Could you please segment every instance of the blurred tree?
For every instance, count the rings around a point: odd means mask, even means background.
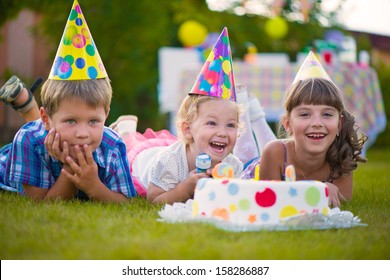
[[[224,26],[228,27],[231,44],[234,58],[243,58],[249,40],[260,52],[287,52],[293,60],[296,54],[315,39],[322,38],[326,29],[320,23],[325,16],[321,10],[319,5],[321,1],[315,0],[307,22],[299,20],[286,21],[288,28],[288,32],[284,38],[276,40],[269,37],[263,29],[267,19],[265,16],[246,13],[237,13],[237,7],[221,12],[209,9],[207,1],[201,0],[155,0],[132,1],[110,0],[79,0],[83,12],[93,37],[113,85],[114,95],[110,115],[108,122],[115,120],[119,115],[128,114],[138,115],[139,121],[139,130],[142,131],[148,127],[159,129],[167,127],[165,117],[158,112],[158,63],[157,59],[158,49],[163,46],[181,46],[177,34],[180,25],[187,20],[195,20],[206,26],[209,32],[220,32]],[[13,17],[22,9],[27,8],[42,14],[42,21],[35,31],[46,38],[51,42],[52,50],[48,55],[50,61],[54,57],[66,23],[73,1],[53,0],[0,0],[0,26]],[[286,0],[281,16],[290,18],[297,13],[298,7],[294,6],[296,1]],[[229,1],[238,4],[245,1]],[[259,2],[271,2],[264,0]]]

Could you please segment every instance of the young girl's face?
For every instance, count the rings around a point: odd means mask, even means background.
[[[230,153],[231,153],[236,143],[238,128],[238,110],[236,105],[232,101],[221,99],[215,99],[200,104],[198,108],[198,114],[196,119],[188,125],[184,132],[185,137],[194,140],[190,145],[190,150],[193,156],[195,156],[200,153],[206,153],[211,157],[214,164],[221,161]]]
[[[50,117],[44,114],[43,114],[42,119],[47,121],[49,125],[45,129],[55,128],[56,132],[60,134],[60,147],[63,148],[63,142],[66,141],[68,145],[70,156],[75,159],[76,158],[75,145],[78,145],[81,149],[84,144],[90,145],[93,152],[98,148],[102,140],[104,125],[107,116],[103,107],[92,108],[83,101],[77,98],[71,98],[73,99],[64,100],[61,104],[56,112]]]
[[[284,126],[287,132],[294,137],[296,144],[305,148],[309,152],[326,152],[335,139],[337,134],[339,132],[341,125],[341,118],[337,109],[333,107],[324,105],[310,105],[302,104],[292,109],[289,117],[284,122]]]

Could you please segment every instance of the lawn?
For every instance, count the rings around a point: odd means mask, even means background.
[[[152,205],[141,198],[135,198],[132,203],[125,205],[111,205],[92,202],[73,201],[69,202],[39,203],[17,195],[3,192],[0,193],[0,260],[14,259],[21,260],[27,259],[96,260],[127,260],[131,259],[152,260],[224,259],[239,260],[247,259],[284,260],[367,260],[390,259],[390,175],[390,149],[380,151],[373,149],[368,151],[368,163],[360,165],[355,173],[354,194],[353,201],[342,204],[341,209],[351,211],[369,226],[344,229],[294,231],[231,232],[225,231],[208,224],[191,223],[171,224],[159,222],[157,212],[163,207]]]

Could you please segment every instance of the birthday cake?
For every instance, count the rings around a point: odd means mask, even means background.
[[[220,176],[214,176],[214,178],[204,178],[199,180],[196,186],[192,208],[192,218],[205,218],[233,224],[238,226],[255,225],[276,225],[281,224],[289,218],[305,214],[321,214],[325,216],[329,214],[328,201],[328,189],[325,183],[317,181],[295,181],[295,176],[287,173],[294,173],[292,166],[286,170],[287,181],[275,181],[253,180],[237,179]]]

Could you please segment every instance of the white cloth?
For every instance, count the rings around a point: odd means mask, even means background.
[[[249,111],[250,105],[248,102],[249,99],[247,90],[244,85],[236,85],[236,93],[237,103],[244,105],[244,113],[240,117],[240,123],[244,126],[239,131],[239,135],[237,139],[236,144],[234,148],[233,153],[235,155],[245,164],[254,158],[258,158],[260,154],[252,128],[250,112]]]
[[[250,120],[249,112],[247,111],[240,117],[240,122],[244,124],[244,128],[240,130],[239,135],[237,139],[236,144],[234,148],[233,153],[235,155],[245,164],[254,158],[258,158],[260,154],[253,131],[253,129]]]
[[[190,171],[188,167],[188,163],[186,153],[186,148],[184,142],[179,141],[169,146],[163,147],[148,161],[144,159],[144,168],[138,165],[137,169],[139,180],[143,186],[147,189],[148,184],[151,183],[167,191],[175,187],[179,183],[185,180],[188,176]],[[243,163],[235,156],[230,154],[222,160],[232,166],[234,170],[234,176],[238,178],[243,170]]]
[[[161,47],[158,52],[159,83],[158,90],[159,88],[159,108],[162,113],[169,112],[177,112],[179,107],[182,95],[184,90],[184,94],[190,90],[190,88],[181,89],[179,82],[181,79],[182,71],[186,69],[192,69],[197,72],[201,69],[202,65],[200,62],[200,57],[198,52],[196,49],[186,48]],[[195,82],[196,76],[195,75],[194,80]]]
[[[155,147],[151,147],[144,150],[137,154],[132,164],[132,169],[131,176],[141,182],[141,176],[144,176],[144,174],[148,167],[148,165],[153,157],[163,149],[167,146],[157,146]],[[143,184],[142,184],[147,190],[147,185]]]
[[[219,219],[196,217],[195,219],[192,215],[192,210],[193,200],[189,199],[186,203],[175,203],[172,205],[166,204],[158,213],[160,217],[160,221],[171,223],[196,222],[204,222],[213,224],[217,227],[229,231],[241,231],[245,232],[250,231],[262,231],[266,230],[275,231],[300,230],[319,230],[339,228],[350,228],[358,226],[367,226],[367,224],[361,223],[361,220],[350,211],[341,211],[338,207],[331,209],[329,214],[327,216],[320,214],[299,214],[286,219],[277,225],[244,225],[240,226],[233,223],[223,221]]]

